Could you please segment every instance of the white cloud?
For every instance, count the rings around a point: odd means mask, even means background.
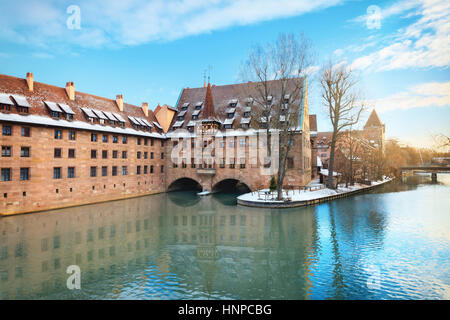
[[[410,88],[406,91],[397,93],[387,97],[369,101],[369,104],[375,106],[376,110],[381,113],[383,112],[401,109],[402,110],[406,110],[414,108],[439,107],[450,107],[450,82],[430,82],[417,85]]]
[[[311,65],[313,66],[310,66],[306,68],[305,67],[304,74],[305,74],[309,76],[313,76],[315,74],[320,70],[320,66],[316,65]]]
[[[342,49],[336,49],[333,53],[334,55],[338,57],[343,55],[344,54],[344,50]]]
[[[309,12],[338,4],[341,0],[319,0],[315,1],[301,0],[180,0],[173,1],[163,0],[148,1],[144,0],[112,0],[108,1],[98,0],[82,0],[77,3],[81,10],[81,30],[69,30],[66,26],[66,21],[70,14],[66,13],[67,6],[74,4],[70,1],[43,1],[17,0],[9,2],[0,2],[0,37],[16,42],[27,43],[44,47],[57,43],[68,44],[75,44],[86,47],[136,45],[154,41],[168,41],[194,35],[202,34],[234,26],[247,25],[269,20],[300,15]]]
[[[381,21],[395,15],[398,15],[409,11],[419,6],[421,1],[419,0],[402,0],[397,2],[386,8],[380,8],[379,17]],[[361,23],[361,22],[365,24],[368,19],[370,19],[370,13],[363,15],[359,16],[351,21]],[[415,13],[410,13],[406,16],[409,17]]]
[[[401,7],[399,4],[396,10],[387,10],[392,15],[410,9],[413,4],[418,6],[416,13],[420,16],[418,20],[407,27],[398,31],[394,38],[390,42],[380,49],[367,55],[360,57],[353,61],[352,68],[357,69],[364,69],[372,71],[382,71],[398,69],[415,68],[434,68],[432,67],[447,68],[450,66],[450,6],[448,0],[422,0],[420,1],[406,1],[409,5]],[[399,7],[403,8],[404,10],[397,9]]]
[[[32,57],[40,59],[50,59],[54,58],[54,56],[48,53],[42,52],[36,52],[31,54],[32,56]]]

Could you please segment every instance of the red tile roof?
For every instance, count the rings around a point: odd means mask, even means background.
[[[123,112],[120,112],[115,101],[115,100],[75,91],[75,100],[73,101],[68,98],[65,88],[63,88],[34,81],[33,93],[29,91],[26,79],[0,74],[0,93],[24,95],[32,107],[29,111],[30,114],[50,117],[49,110],[42,101],[48,101],[67,104],[74,112],[73,119],[79,121],[88,122],[81,108],[86,107],[92,109],[117,113],[121,115],[126,121],[125,128],[133,128],[132,124],[128,120],[128,116],[132,116],[146,119],[149,121],[157,121],[150,109],[149,112],[149,118],[146,117],[141,107],[126,103],[123,104],[124,108]]]
[[[211,94],[213,102],[215,115],[218,120],[222,120],[227,119],[227,115],[226,111],[230,105],[230,100],[237,99],[236,111],[234,115],[234,127],[239,129],[244,113],[244,109],[246,106],[246,101],[250,96],[258,97],[261,86],[261,82],[250,82],[244,83],[217,86],[212,84],[211,89]],[[205,110],[206,104],[205,100],[207,87],[200,87],[198,88],[187,88],[183,89],[176,107],[177,111],[181,111],[182,104],[188,103],[189,105],[186,114],[183,115],[184,121],[182,128],[186,128],[188,123],[192,120],[192,113],[194,112],[195,106],[198,102],[205,102],[198,117],[199,121],[205,117]],[[273,96],[274,104],[281,98],[276,94],[281,92],[281,87],[282,83],[278,80],[269,81],[269,87],[271,91],[269,94]],[[177,121],[178,117],[179,116],[175,115],[171,126]],[[293,84],[295,82],[288,82],[288,86]]]

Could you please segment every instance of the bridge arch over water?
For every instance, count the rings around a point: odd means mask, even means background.
[[[244,193],[252,191],[251,190],[251,188],[244,182],[238,179],[232,178],[226,178],[219,181],[214,184],[211,191],[214,192],[240,192]]]
[[[202,191],[203,189],[203,185],[202,187],[201,183],[194,179],[189,177],[183,177],[175,180],[168,185],[168,191],[189,190]]]

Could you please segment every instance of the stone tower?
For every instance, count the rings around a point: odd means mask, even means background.
[[[368,119],[364,127],[363,133],[365,138],[370,141],[373,145],[377,146],[384,150],[385,144],[385,125],[381,121],[378,115],[374,108]]]

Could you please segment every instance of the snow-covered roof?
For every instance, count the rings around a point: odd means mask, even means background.
[[[47,105],[47,106],[51,111],[61,113],[64,111],[54,102],[48,101],[44,101],[45,105]]]
[[[10,96],[9,94],[0,93],[0,104],[4,104],[13,105],[15,104],[11,101]]]
[[[126,122],[124,118],[120,115],[116,113],[112,113],[116,119],[123,123],[124,123]]]
[[[28,102],[24,96],[18,95],[11,95],[18,105],[22,107],[26,107],[30,108],[31,106]]]
[[[180,121],[176,121],[174,125],[172,126],[175,127],[181,127],[183,125],[184,121],[184,120]]]
[[[251,119],[252,118],[241,118],[241,124],[249,124]]]
[[[142,122],[147,126],[151,128],[152,128],[152,126],[147,120],[143,118],[139,118],[140,121],[141,119],[141,123]],[[137,117],[136,119],[138,119]]]
[[[229,107],[231,108],[227,108],[226,112],[227,114],[230,113],[235,113],[236,108],[234,107]]]
[[[181,110],[177,116],[182,117],[186,114],[187,111],[185,110],[182,111]]]
[[[196,121],[190,120],[187,125],[187,127],[191,127],[195,126],[195,122]]]
[[[320,172],[321,175],[328,176],[329,174],[329,173],[328,169],[321,169]],[[342,174],[334,171],[333,172],[333,176],[337,176]]]
[[[59,106],[65,113],[70,114],[75,114],[75,112],[66,104],[62,103],[58,103]]]
[[[142,125],[141,123],[136,120],[133,116],[128,116],[128,117],[130,120],[134,125],[138,125],[138,126]]]
[[[194,110],[192,114],[194,116],[198,115],[201,111],[201,109],[197,110]]]
[[[118,121],[111,112],[105,111],[103,111],[103,112],[109,120],[114,121]]]
[[[160,129],[163,129],[158,122],[153,121],[152,123],[157,127]]]
[[[226,125],[231,125],[234,121],[235,118],[228,118],[224,120],[223,124]]]
[[[139,124],[140,125],[144,127],[148,126],[145,124],[141,118],[135,117],[134,118]]]
[[[81,108],[82,110],[88,117],[93,118],[97,118],[97,116],[93,113],[91,109],[84,107]]]
[[[0,121],[6,121],[29,124],[33,124],[57,127],[71,128],[104,132],[142,136],[146,137],[165,138],[166,136],[162,134],[158,133],[152,133],[148,132],[140,131],[130,128],[125,128],[106,126],[80,121],[69,121],[62,119],[55,119],[45,116],[34,115],[30,114],[26,115],[22,115],[13,113],[0,113]]]
[[[94,109],[91,110],[96,114],[99,119],[107,120],[107,118],[103,113],[102,111]]]

